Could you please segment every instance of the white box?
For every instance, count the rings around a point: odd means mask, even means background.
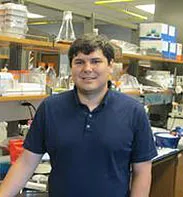
[[[140,26],[140,38],[143,39],[157,39],[168,40],[168,25],[163,23],[141,23]]]
[[[176,27],[175,26],[171,26],[169,25],[168,35],[169,37],[169,41],[174,42],[176,42]]]
[[[168,41],[160,40],[141,40],[140,42],[140,46],[141,50],[151,50],[151,53],[155,52],[154,53],[154,55],[158,55],[158,54],[163,57],[169,58],[169,43]]]

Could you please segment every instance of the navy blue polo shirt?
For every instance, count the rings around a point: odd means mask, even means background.
[[[52,96],[43,101],[39,107],[25,141],[24,146],[27,149],[35,153],[41,154],[48,152],[50,156],[50,160],[52,168],[49,179],[49,193],[51,197],[127,197],[129,192],[130,164],[134,162],[141,162],[150,160],[156,155],[156,151],[149,123],[143,107],[139,102],[126,95],[109,90],[100,105],[91,112],[85,105],[81,104],[77,95],[77,89],[60,94]]]

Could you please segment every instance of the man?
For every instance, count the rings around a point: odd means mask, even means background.
[[[143,107],[135,100],[124,94],[108,90],[107,84],[108,78],[112,71],[112,67],[114,59],[114,50],[105,37],[101,36],[86,35],[73,42],[68,54],[71,67],[72,77],[75,84],[74,90],[50,97],[43,101],[39,107],[24,144],[25,151],[10,170],[4,181],[0,190],[0,197],[10,197],[15,195],[32,175],[42,156],[45,152],[49,153],[52,168],[49,179],[48,189],[50,197],[148,197],[151,180],[151,159],[157,154],[155,148],[149,123]],[[130,192],[129,189],[130,177],[132,177]],[[130,170],[132,166],[132,175]]]

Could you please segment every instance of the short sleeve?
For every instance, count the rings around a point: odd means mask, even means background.
[[[133,138],[133,140],[131,160],[132,163],[141,162],[147,161],[152,159],[157,155],[157,151],[155,145],[152,132],[150,125],[149,120],[143,106],[139,105],[135,110],[135,112],[133,118],[134,140]]]
[[[46,123],[45,119],[46,115],[45,109],[45,105],[44,101],[43,101],[38,108],[38,109],[35,115],[32,123],[29,130],[25,140],[24,143],[24,148],[34,153],[40,154],[44,154],[46,152],[45,139],[45,135]]]

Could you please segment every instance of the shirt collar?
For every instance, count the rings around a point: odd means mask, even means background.
[[[107,104],[109,101],[111,96],[111,92],[113,91],[109,90],[106,92],[106,93],[99,106],[103,106],[107,105]],[[74,97],[77,105],[83,105],[81,102],[77,93],[77,88],[78,87],[74,86],[74,91],[73,89],[74,95]]]

